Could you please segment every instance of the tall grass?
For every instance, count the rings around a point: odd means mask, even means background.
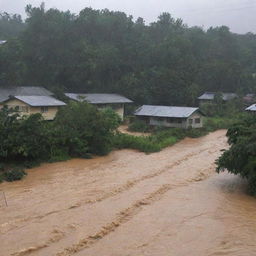
[[[160,128],[155,129],[152,135],[144,137],[135,136],[126,134],[118,133],[114,136],[113,147],[117,149],[125,149],[123,148],[135,149],[143,152],[148,153],[158,152],[165,148],[174,144],[186,137],[195,138],[203,136],[209,133],[219,129],[228,129],[233,123],[237,122],[237,118],[210,117],[212,118],[205,118],[204,128],[196,129],[191,129],[169,128],[164,128],[158,127]]]

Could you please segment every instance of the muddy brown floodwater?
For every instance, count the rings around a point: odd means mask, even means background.
[[[186,139],[177,144],[158,153],[148,155],[130,150],[114,151],[109,156],[86,160],[75,159],[70,161],[43,165],[28,171],[29,175],[23,180],[19,182],[0,184],[0,190],[5,192],[9,207],[4,207],[4,202],[0,191],[0,256],[52,256],[143,256],[215,256],[219,255],[250,256],[256,255],[256,200],[245,193],[245,183],[239,178],[225,173],[218,176],[215,172],[214,160],[221,154],[220,150],[227,147],[224,129],[197,139]]]

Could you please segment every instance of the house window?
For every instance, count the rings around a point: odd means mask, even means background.
[[[189,124],[192,125],[193,123],[193,119],[189,119]]]
[[[177,121],[177,123],[181,124],[182,123],[182,119],[180,118],[178,118]]]
[[[200,124],[201,120],[200,118],[196,118],[195,121],[196,124]]]
[[[161,117],[156,117],[155,120],[160,122],[165,120]]]
[[[29,112],[29,110],[28,106],[21,106],[21,112],[27,112],[25,113]]]
[[[168,118],[166,119],[167,123],[174,123],[175,120],[172,118]]]
[[[45,113],[48,112],[48,107],[47,106],[43,106],[42,108],[41,106],[41,113]]]

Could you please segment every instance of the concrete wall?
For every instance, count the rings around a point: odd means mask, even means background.
[[[150,125],[155,126],[171,127],[174,128],[186,128],[187,126],[187,124],[186,119],[181,119],[180,117],[180,124],[178,121],[178,119],[177,119],[172,122],[168,121],[172,119],[168,118],[164,118],[150,117],[149,122]]]
[[[53,120],[55,117],[59,107],[53,106],[48,107],[48,111],[44,112],[42,112],[42,108],[40,107],[33,107],[17,99],[12,99],[4,103],[8,108],[12,108],[14,109],[17,107],[19,107],[19,113],[21,116],[26,115],[41,113],[44,119],[47,120]],[[3,104],[1,104],[0,107],[1,109],[3,106]]]
[[[203,126],[203,117],[202,115],[198,113],[194,113],[188,118],[165,118],[151,117],[145,118],[147,117],[140,117],[138,118],[146,122],[150,125],[155,126],[160,126],[174,128],[181,128],[186,129],[190,127],[193,128],[202,128]],[[199,123],[195,121],[199,119],[200,119],[200,123]]]
[[[203,116],[200,114],[196,112],[197,113],[193,113],[186,121],[186,128],[192,127],[193,128],[202,128],[203,126]],[[200,123],[195,122],[197,121],[195,120],[200,119]]]

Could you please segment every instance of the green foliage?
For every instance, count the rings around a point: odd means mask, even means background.
[[[210,131],[214,131],[220,129],[226,129],[230,128],[233,124],[239,120],[239,116],[236,117],[238,118],[232,118],[214,117],[208,117],[204,119],[204,125],[206,130],[210,132]]]
[[[128,130],[134,132],[149,132],[150,129],[148,125],[144,122],[140,120],[135,119],[134,121],[129,124]]]
[[[241,100],[242,99],[234,99],[227,102],[224,102],[221,97],[220,95],[216,94],[214,101],[215,102],[209,103],[205,103],[200,106],[200,110],[207,116],[212,117],[234,117],[239,113],[244,110],[244,106]]]
[[[183,105],[195,105],[197,97],[204,91],[225,91],[246,93],[255,91],[256,78],[251,75],[255,72],[255,63],[256,51],[254,34],[239,35],[231,33],[227,27],[223,26],[210,29],[206,31],[198,27],[189,27],[184,24],[181,19],[176,19],[169,13],[162,13],[156,21],[147,25],[141,17],[135,21],[125,13],[85,8],[77,15],[55,9],[46,10],[43,4],[39,7],[27,6],[26,10],[28,17],[25,23],[21,21],[19,16],[4,14],[0,20],[0,32],[7,30],[9,35],[13,30],[16,38],[8,40],[7,44],[0,46],[0,86],[5,86],[30,84],[43,86],[53,91],[58,91],[58,87],[68,91],[87,92],[117,92],[125,95],[140,104]],[[16,25],[21,25],[22,29],[16,29]]]
[[[221,157],[217,161],[217,172],[225,171],[227,169],[231,173],[235,174],[247,179],[249,183],[250,192],[254,195],[256,195],[256,137],[255,133],[256,125],[256,120],[255,116],[248,116],[244,118],[230,128],[227,133],[228,141],[231,147],[223,153]]]
[[[58,112],[55,120],[51,122],[43,121],[41,114],[36,114],[21,118],[16,113],[4,108],[0,111],[0,138],[1,142],[0,149],[0,159],[3,163],[13,162],[17,165],[22,165],[23,168],[30,168],[42,161],[57,161],[66,160],[72,157],[83,157],[88,158],[92,154],[96,154],[100,155],[108,153],[112,148],[112,142],[115,132],[121,121],[119,116],[112,109],[105,109],[100,111],[92,105],[82,102],[72,102]],[[6,169],[4,163],[0,168],[2,178],[9,181],[21,178],[23,173],[9,168]]]
[[[187,136],[190,137],[199,137],[208,133],[203,129],[190,129],[186,130],[177,128],[172,128],[166,129],[160,128],[149,136],[136,136],[125,134],[118,133],[115,137],[113,142],[115,147],[119,149],[126,148],[136,149],[143,152],[148,153],[158,152],[164,148],[172,145],[176,143]]]
[[[6,40],[17,36],[25,29],[25,25],[22,20],[20,15],[15,14],[13,15],[9,14],[5,12],[0,12],[0,40]]]
[[[55,127],[58,134],[62,134],[61,142],[67,150],[68,155],[75,156],[86,157],[87,153],[99,154],[100,155],[108,153],[111,149],[111,141],[113,136],[116,129],[119,125],[121,121],[118,115],[111,109],[107,109],[100,111],[92,105],[84,102],[70,102],[68,106],[59,111],[54,122]],[[56,133],[55,135],[57,138],[58,136]]]
[[[10,170],[9,170],[3,173],[3,180],[5,180],[9,182],[20,180],[27,174],[22,170],[16,169],[12,169]]]
[[[113,141],[114,147],[118,149],[122,149],[127,148],[132,149],[136,149],[143,152],[148,153],[157,152],[161,150],[161,146],[153,142],[151,142],[149,138],[145,137],[134,136],[126,134],[118,133],[115,137]]]

